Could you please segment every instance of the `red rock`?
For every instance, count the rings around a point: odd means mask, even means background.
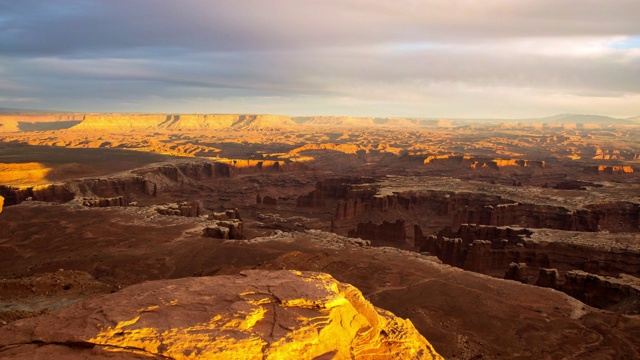
[[[395,317],[392,313],[375,307],[365,300],[359,290],[350,285],[340,283],[327,274],[312,272],[253,270],[236,275],[155,281],[132,286],[115,293],[83,301],[60,311],[14,322],[0,329],[0,356],[18,358],[103,358],[149,356],[179,359],[196,358],[223,359],[307,359],[323,357],[341,359],[442,359],[409,321]]]

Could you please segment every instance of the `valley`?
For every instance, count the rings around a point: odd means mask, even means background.
[[[238,274],[248,270],[288,270],[321,272],[356,287],[371,304],[409,319],[440,355],[448,359],[506,358],[640,358],[640,216],[640,125],[630,121],[609,122],[579,116],[521,121],[276,116],[269,115],[135,114],[0,114],[0,194],[4,204],[0,218],[0,323],[6,325],[149,281]]]

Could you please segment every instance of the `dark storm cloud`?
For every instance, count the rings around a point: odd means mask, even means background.
[[[392,116],[394,111],[429,116],[424,109],[454,115],[463,103],[475,104],[479,116],[487,116],[491,110],[475,100],[495,96],[511,96],[518,91],[537,99],[553,95],[558,103],[545,109],[544,102],[523,97],[495,114],[516,114],[516,109],[538,106],[541,112],[557,111],[564,100],[569,112],[580,106],[575,97],[597,97],[599,101],[585,100],[586,111],[593,111],[595,105],[606,110],[619,109],[619,114],[640,112],[634,101],[640,94],[640,51],[633,45],[640,34],[638,0],[602,1],[494,1],[374,1],[366,0],[186,1],[116,0],[0,1],[0,107],[35,99],[33,107],[73,108],[106,110],[135,105],[142,111],[152,111],[162,99],[179,101],[186,106],[174,108],[178,111],[201,111],[209,107],[236,102],[236,109],[247,103],[269,104],[279,112],[304,112],[324,102],[326,113],[346,112],[361,115],[383,102]]]

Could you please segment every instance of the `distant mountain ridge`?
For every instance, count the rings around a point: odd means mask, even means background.
[[[613,117],[598,115],[572,114],[561,114],[543,118],[526,119],[532,122],[553,123],[584,124],[599,124],[603,125],[626,124],[634,124],[636,123],[633,118],[629,119],[613,118]],[[639,115],[636,119],[640,119]]]
[[[627,118],[626,120],[639,124],[640,124],[640,116],[634,116],[636,117]]]
[[[121,131],[144,130],[195,131],[210,130],[234,130],[267,131],[300,126],[288,116],[272,115],[184,114],[86,114],[72,113],[21,113],[19,114],[0,114],[0,132],[39,131],[67,129],[81,131]]]
[[[502,125],[507,124],[556,124],[570,124],[594,126],[632,125],[640,125],[640,116],[628,118],[615,118],[607,116],[583,114],[562,114],[541,118],[511,119],[465,119],[443,118],[356,117],[346,116],[304,116],[292,117],[285,115],[251,114],[183,114],[97,113],[45,112],[0,108],[0,132],[42,131],[67,129],[82,131],[121,131],[144,130],[193,131],[220,130],[270,131],[304,126],[323,127],[383,127],[404,129],[426,127],[453,127],[486,124]]]

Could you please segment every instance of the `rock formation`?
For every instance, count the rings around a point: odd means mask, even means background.
[[[392,313],[375,307],[365,300],[359,290],[351,285],[340,283],[327,274],[310,272],[254,270],[242,272],[238,275],[155,281],[132,286],[113,294],[87,300],[56,312],[14,322],[0,329],[0,356],[20,358],[84,358],[143,357],[148,356],[179,359],[207,358],[212,359],[352,359],[442,359],[409,321],[395,317]]]
[[[541,268],[539,271],[538,281],[537,279],[536,284],[537,286],[553,288],[557,288],[559,277],[559,272],[555,269],[551,269]]]
[[[426,157],[423,161],[424,164],[437,164],[461,166],[473,169],[485,168],[489,168],[497,170],[504,167],[531,167],[541,169],[546,168],[546,162],[541,160],[508,159],[490,158],[475,157],[468,155],[442,154],[444,155],[431,155]]]
[[[215,114],[93,114],[88,114],[83,117],[83,121],[71,128],[71,130],[88,131],[98,131],[125,132],[133,130],[158,130],[181,131],[224,130],[266,131],[298,126],[295,122],[286,116],[268,115],[237,115]]]
[[[540,269],[540,275],[536,284],[540,286],[553,288],[564,292],[580,300],[593,306],[627,314],[631,314],[635,315],[640,314],[640,280],[636,277],[624,274],[620,274],[615,277],[593,274],[580,270],[567,271],[564,275],[564,279],[561,278],[559,272],[555,269]]]
[[[26,132],[33,131],[38,131],[55,130],[69,128],[81,122],[84,117],[82,114],[72,114],[56,113],[54,114],[39,113],[35,114],[24,114],[0,115],[0,130],[3,132],[17,132],[22,131]]]
[[[629,174],[635,172],[631,166],[615,166],[599,165],[597,166],[593,166],[585,167],[583,171],[584,173],[593,174]]]
[[[4,202],[4,197],[0,196],[0,213],[1,213],[3,208]]]
[[[589,238],[589,233],[567,232],[543,230],[539,236],[536,230],[463,224],[457,233],[445,228],[438,236],[424,236],[420,228],[415,228],[416,245],[420,247],[420,251],[436,256],[445,263],[468,270],[504,278],[524,283],[553,288],[564,292],[596,307],[633,314],[640,312],[640,266],[639,249],[630,248],[628,244],[637,242],[637,238],[631,234],[623,237],[612,234],[608,236],[593,234],[593,238]]]
[[[640,232],[640,205],[634,202],[620,201],[605,202],[597,204],[587,204],[580,208],[572,208],[555,205],[517,202],[498,195],[466,192],[457,192],[442,190],[430,190],[393,192],[380,190],[380,184],[368,183],[364,178],[359,180],[345,179],[333,179],[317,183],[315,190],[298,198],[297,203],[298,207],[335,206],[335,221],[346,221],[371,218],[376,213],[384,215],[386,213],[401,214],[406,221],[416,217],[425,219],[436,228],[447,226],[457,230],[462,224],[474,224],[496,226],[517,226],[525,228],[546,228],[571,231],[591,231],[607,230],[613,232]],[[397,217],[383,220],[396,221]]]
[[[5,196],[7,205],[16,205],[30,198],[37,201],[54,202],[68,202],[78,196],[84,197],[103,198],[124,197],[125,203],[129,201],[129,197],[140,196],[155,196],[166,187],[178,186],[186,182],[229,177],[231,176],[231,166],[218,162],[194,161],[174,164],[163,164],[139,170],[123,176],[108,178],[72,180],[62,184],[56,184],[22,187],[0,185],[0,195]]]
[[[241,240],[245,238],[242,219],[238,210],[239,209],[228,209],[222,212],[215,212],[207,217],[207,218],[215,223],[207,226],[203,231],[203,236],[208,237],[227,240]]]
[[[448,229],[443,230],[436,236],[425,236],[417,231],[415,242],[422,252],[428,252],[448,264],[470,270],[501,277],[509,268],[511,263],[526,263],[529,271],[526,275],[531,276],[534,284],[540,268],[555,268],[562,272],[578,269],[609,276],[624,273],[640,277],[640,261],[638,257],[638,250],[630,248],[624,243],[615,244],[615,234],[607,238],[602,235],[593,235],[603,239],[590,242],[588,236],[577,232],[564,233],[545,230],[539,236],[536,230],[515,228],[472,225],[464,225],[456,232],[452,232]],[[486,248],[487,251],[479,252],[479,248]],[[628,242],[635,236],[630,235]]]
[[[203,229],[203,236],[208,237],[219,239],[228,240],[241,240],[245,238],[244,235],[243,224],[241,219],[230,219],[228,220],[216,221],[212,224],[207,226]]]
[[[75,198],[75,194],[64,185],[53,184],[51,185],[32,186],[24,188],[18,188],[10,186],[0,185],[0,193],[5,199],[5,205],[9,206],[18,204],[30,198],[30,199],[38,201],[55,202],[67,202]]]
[[[232,220],[236,219],[241,220],[241,217],[238,209],[227,209],[227,210],[220,212],[215,212],[212,214],[208,215],[209,220],[217,220],[219,221]]]
[[[507,271],[504,277],[505,279],[518,281],[526,284],[530,280],[526,277],[525,272],[527,267],[525,263],[510,263]]]
[[[90,207],[100,207],[123,206],[127,205],[123,196],[117,196],[119,197],[105,198],[82,198],[82,205]]]
[[[314,190],[306,195],[302,195],[298,197],[296,205],[298,207],[312,207],[310,208],[318,207],[322,207],[326,206],[323,195],[319,190]]]
[[[195,201],[191,202],[186,202],[167,204],[155,207],[156,212],[162,215],[169,215],[189,217],[198,217],[200,214],[200,207],[199,202]]]
[[[372,222],[362,223],[358,223],[357,228],[349,231],[348,234],[349,237],[358,237],[363,239],[396,243],[399,245],[403,245],[406,241],[405,221],[399,219],[392,223],[383,220],[382,224],[377,225]]]

